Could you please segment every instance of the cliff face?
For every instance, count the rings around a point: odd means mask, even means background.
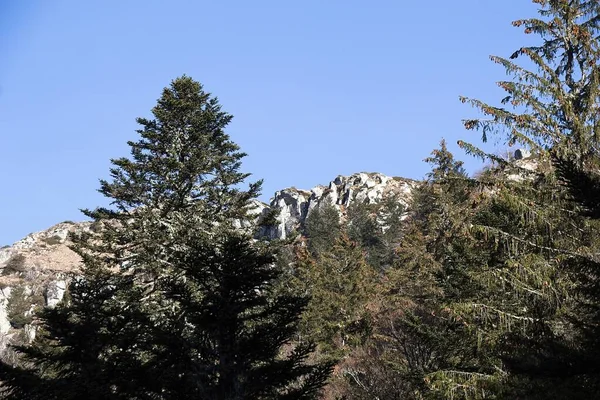
[[[0,249],[0,356],[7,357],[7,343],[32,341],[35,336],[35,330],[30,323],[36,308],[47,306],[53,307],[62,300],[70,279],[78,270],[81,264],[80,257],[69,248],[69,233],[90,230],[91,222],[74,223],[70,222],[62,222],[44,231],[31,234],[10,246]],[[342,218],[347,207],[354,202],[373,204],[391,197],[408,208],[411,197],[411,193],[418,183],[409,179],[391,177],[376,173],[359,173],[349,176],[338,176],[326,186],[319,185],[310,190],[302,190],[294,188],[284,189],[276,192],[269,205],[256,201],[253,213],[260,219],[274,211],[278,212],[275,225],[262,230],[261,235],[271,238],[287,239],[297,234],[312,211],[326,203],[337,207]]]
[[[41,232],[33,233],[10,246],[0,249],[0,356],[4,353],[8,343],[31,341],[35,336],[35,330],[29,324],[31,317],[36,308],[46,306],[53,307],[61,301],[67,287],[69,277],[76,272],[81,262],[79,256],[68,248],[68,234],[72,232],[89,229],[90,223],[86,222],[81,223],[63,222]]]
[[[279,211],[276,227],[264,233],[271,238],[285,239],[302,227],[306,219],[314,209],[324,204],[331,204],[338,208],[340,215],[344,214],[345,209],[353,202],[372,204],[377,203],[389,197],[393,197],[407,208],[411,198],[411,193],[418,183],[410,179],[391,177],[377,173],[358,173],[350,176],[338,176],[326,186],[318,185],[309,191],[292,188],[285,189],[276,192],[270,204],[263,212],[274,209]]]

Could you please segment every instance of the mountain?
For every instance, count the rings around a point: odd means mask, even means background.
[[[44,231],[31,234],[10,246],[0,249],[0,357],[11,357],[11,351],[7,344],[30,342],[35,336],[35,326],[34,322],[35,310],[45,306],[52,307],[62,300],[70,279],[76,275],[81,262],[79,256],[70,249],[69,234],[94,229],[93,223],[64,221]],[[349,205],[355,202],[375,204],[390,198],[401,203],[405,209],[410,208],[412,190],[418,185],[418,181],[375,173],[357,173],[349,176],[338,176],[327,185],[319,185],[309,190],[297,189],[293,187],[277,191],[269,204],[256,201],[253,212],[259,220],[275,212],[276,218],[273,224],[262,229],[259,235],[274,239],[290,239],[301,232],[306,219],[311,212],[324,204],[330,204],[336,206],[342,219]]]

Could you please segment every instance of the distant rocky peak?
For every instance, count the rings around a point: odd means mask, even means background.
[[[276,192],[266,211],[275,210],[279,212],[277,219],[277,225],[266,234],[272,238],[285,239],[302,227],[307,218],[314,209],[319,207],[323,204],[330,204],[338,208],[342,216],[346,208],[355,202],[370,204],[376,204],[390,196],[395,196],[405,207],[409,205],[412,192],[418,182],[405,178],[391,177],[378,173],[366,173],[362,172],[347,176],[338,176],[326,186],[318,185],[310,190],[303,190],[292,188],[284,189]]]

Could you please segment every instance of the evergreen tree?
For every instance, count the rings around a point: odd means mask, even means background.
[[[310,338],[318,343],[321,353],[328,359],[338,359],[348,353],[351,347],[361,342],[368,333],[369,327],[369,314],[367,307],[373,296],[376,274],[373,268],[366,262],[362,248],[356,243],[351,241],[345,234],[341,234],[329,249],[313,257],[301,248],[298,252],[297,271],[297,289],[310,294],[311,300],[303,317],[302,332]]]
[[[599,228],[581,219],[576,203],[568,201],[569,195],[559,181],[551,161],[565,160],[579,170],[595,157],[598,140],[598,118],[600,5],[597,1],[536,0],[541,17],[515,21],[513,25],[524,28],[527,34],[538,34],[543,41],[540,45],[520,48],[508,59],[492,56],[493,61],[504,66],[513,80],[498,83],[507,93],[500,108],[477,100],[461,98],[482,111],[486,118],[465,121],[466,129],[481,129],[485,142],[491,134],[506,138],[508,145],[519,144],[532,149],[537,165],[533,170],[518,162],[512,163],[487,154],[467,143],[461,143],[468,152],[494,161],[497,167],[483,177],[491,195],[480,207],[472,232],[489,251],[489,260],[478,268],[474,265],[470,268],[471,281],[482,284],[482,291],[461,298],[452,308],[480,330],[485,345],[483,351],[503,375],[504,389],[497,396],[536,398],[592,398],[597,391],[598,379],[595,369],[593,341],[584,340],[585,327],[595,326],[593,315],[580,312],[586,303],[591,306],[589,278],[590,262]],[[524,56],[534,67],[531,71],[513,61]],[[491,376],[483,372],[484,380]],[[476,373],[468,375],[476,380]]]
[[[376,204],[359,203],[355,201],[350,204],[347,210],[347,229],[349,238],[359,244],[365,252],[367,261],[374,269],[381,270],[390,262],[389,258],[391,251],[386,245],[384,234],[382,221],[378,221],[378,214],[380,214],[380,206]]]
[[[460,161],[455,160],[453,154],[447,149],[446,142],[442,140],[439,147],[425,161],[432,165],[432,169],[421,186],[416,189],[413,195],[413,212],[404,229],[405,233],[398,249],[395,266],[388,274],[393,284],[401,286],[404,293],[414,300],[420,297],[433,299],[435,291],[440,291],[446,297],[451,297],[466,290],[462,273],[462,267],[468,254],[469,238],[465,236],[467,226],[472,215],[471,202],[473,183],[467,176]],[[410,286],[414,287],[416,291],[411,290]]]
[[[465,365],[473,365],[477,341],[461,321],[454,318],[446,306],[460,294],[474,290],[468,286],[464,271],[465,264],[472,262],[478,255],[473,241],[468,234],[468,225],[473,212],[471,206],[472,202],[473,182],[467,178],[460,161],[456,161],[442,140],[439,149],[433,151],[432,156],[426,159],[433,167],[426,180],[413,193],[412,211],[404,227],[393,267],[386,271],[385,292],[382,308],[375,322],[375,335],[371,340],[366,354],[377,354],[377,361],[368,357],[362,357],[362,363],[374,371],[374,377],[354,374],[350,383],[360,381],[364,384],[353,387],[363,393],[365,397],[421,399],[426,398],[438,398],[445,384],[445,375]]]
[[[340,219],[340,214],[337,208],[333,205],[329,203],[323,203],[311,211],[307,216],[304,228],[306,238],[308,239],[308,247],[312,254],[317,255],[330,249],[342,233],[342,225]]]
[[[578,344],[572,358],[569,372],[581,377],[584,382],[597,392],[600,381],[600,377],[596,366],[600,364],[600,280],[599,271],[600,263],[597,256],[600,245],[600,212],[598,198],[600,193],[599,154],[588,153],[584,164],[562,156],[556,157],[554,163],[561,181],[566,185],[569,195],[569,200],[574,204],[577,215],[581,218],[578,227],[586,240],[579,240],[579,248],[565,257],[564,261],[568,270],[576,283],[576,306],[574,312],[571,316],[571,320],[577,328],[577,336]]]
[[[172,276],[162,285],[165,296],[173,305],[165,322],[160,323],[152,340],[152,362],[145,366],[146,376],[163,383],[160,388],[161,398],[252,399],[302,399],[315,397],[329,375],[330,363],[310,365],[305,361],[315,347],[309,342],[301,342],[292,347],[291,342],[297,331],[301,311],[307,306],[308,298],[274,293],[275,284],[281,273],[273,264],[275,260],[269,251],[258,249],[252,244],[249,236],[232,232],[214,237],[210,243],[194,239],[189,250],[173,252],[172,256],[178,263],[181,274]],[[289,355],[280,354],[284,345],[289,346]]]
[[[396,243],[392,265],[384,270],[383,280],[376,286],[377,293],[369,299],[369,306],[373,310],[369,323],[369,333],[338,366],[337,370],[345,377],[345,382],[335,381],[329,389],[341,397],[360,399],[409,399],[442,398],[443,374],[473,362],[477,341],[460,320],[454,319],[446,305],[461,291],[470,290],[462,284],[467,281],[461,270],[477,254],[472,247],[474,242],[468,235],[468,222],[473,212],[471,208],[473,183],[466,175],[460,162],[455,160],[443,141],[427,160],[434,167],[426,179],[413,193],[413,200],[408,217],[400,230],[394,229],[395,237],[385,236],[388,232],[377,231],[379,238],[384,238],[389,243]]]
[[[271,258],[253,247],[247,237],[239,236],[235,227],[248,220],[247,211],[260,188],[260,183],[253,183],[246,192],[239,187],[249,175],[239,171],[243,155],[224,131],[231,118],[202,86],[185,75],[166,88],[153,111],[154,119],[139,119],[141,140],[130,143],[132,157],[113,160],[112,181],[101,181],[101,193],[111,199],[111,207],[85,211],[94,221],[95,229],[76,238],[74,248],[83,258],[82,276],[74,280],[69,289],[70,300],[52,310],[45,310],[40,317],[41,331],[33,346],[19,348],[28,364],[24,369],[3,365],[0,370],[7,398],[179,399],[202,394],[210,398],[310,398],[327,376],[328,365],[309,365],[304,362],[311,345],[300,345],[287,356],[277,353],[290,338],[305,302],[302,298],[271,295],[269,288],[278,275],[270,266]]]

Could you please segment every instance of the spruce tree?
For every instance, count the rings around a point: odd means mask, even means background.
[[[482,290],[459,300],[452,307],[456,313],[478,328],[484,344],[483,351],[501,373],[489,374],[484,371],[463,374],[481,383],[495,374],[505,383],[497,396],[536,398],[592,398],[597,391],[598,377],[594,369],[593,341],[584,340],[585,327],[594,326],[592,315],[579,312],[585,305],[594,303],[584,289],[589,286],[590,261],[599,230],[581,218],[577,203],[572,202],[557,176],[556,168],[563,160],[581,170],[596,155],[598,139],[598,123],[600,3],[593,1],[536,0],[541,17],[515,21],[512,25],[524,28],[525,33],[540,35],[540,45],[520,48],[508,59],[494,56],[491,60],[505,67],[512,80],[499,82],[499,86],[507,92],[501,106],[493,106],[479,100],[461,98],[480,110],[486,117],[465,121],[465,128],[481,130],[484,142],[493,135],[511,145],[517,144],[529,148],[534,156],[534,169],[522,162],[509,163],[464,142],[460,143],[469,152],[493,162],[497,165],[482,177],[491,195],[481,204],[472,231],[489,253],[488,261],[478,267],[470,266],[471,281],[482,284]],[[533,69],[516,64],[524,56]],[[465,385],[459,380],[455,380],[456,385]],[[574,182],[563,174],[567,182]]]
[[[82,275],[74,279],[69,288],[69,300],[52,310],[45,310],[40,316],[41,331],[33,346],[19,348],[28,364],[25,368],[1,367],[4,393],[10,398],[183,399],[203,394],[207,398],[311,398],[323,383],[328,371],[328,365],[308,365],[305,360],[312,346],[303,343],[288,354],[280,354],[281,347],[290,340],[306,301],[299,297],[282,297],[271,293],[269,289],[278,274],[269,257],[235,227],[253,225],[247,212],[260,188],[260,182],[251,184],[247,191],[239,188],[249,175],[240,171],[243,154],[224,131],[231,119],[216,99],[189,77],[175,79],[164,91],[153,110],[154,119],[139,118],[141,140],[130,142],[131,157],[112,160],[111,181],[101,181],[101,192],[111,200],[111,207],[83,211],[94,220],[93,229],[74,238],[74,248],[83,258]]]

